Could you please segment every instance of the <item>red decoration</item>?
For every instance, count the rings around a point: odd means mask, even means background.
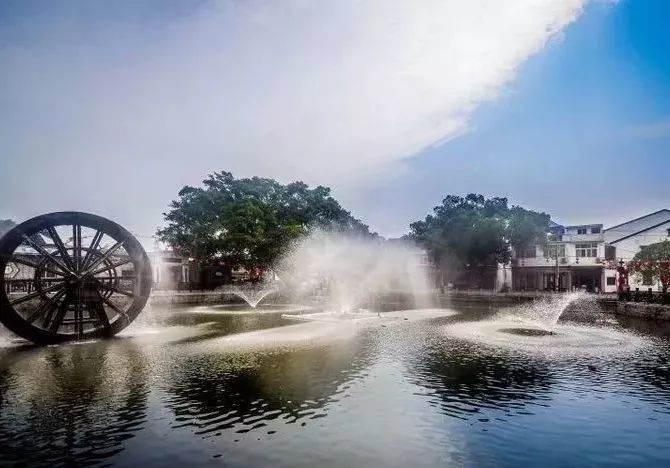
[[[626,291],[628,287],[628,282],[629,270],[624,264],[622,260],[617,268],[618,276],[618,290],[620,294]]]

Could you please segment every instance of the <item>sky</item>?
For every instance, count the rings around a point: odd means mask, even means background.
[[[19,221],[49,211],[76,210],[97,213],[121,223],[146,242],[162,222],[162,214],[183,185],[198,185],[210,172],[225,170],[240,176],[258,176],[330,186],[337,200],[374,230],[390,238],[406,233],[410,222],[424,217],[448,194],[478,193],[509,198],[511,203],[551,214],[557,222],[615,224],[670,205],[670,3],[663,0],[471,0],[211,1],[1,1],[0,10],[0,217]]]

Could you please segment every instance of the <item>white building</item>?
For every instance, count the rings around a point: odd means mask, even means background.
[[[670,240],[670,210],[664,209],[609,228],[604,231],[604,239],[616,260],[622,260],[628,262],[645,246],[661,242],[665,240]],[[661,291],[660,282],[648,277],[644,278],[637,273],[629,278],[629,284],[632,290],[638,289],[645,291],[650,288],[655,291]],[[615,292],[617,274],[615,270],[608,270],[607,277],[606,292]],[[617,265],[611,265],[614,269]]]
[[[513,258],[513,290],[554,290],[558,281],[558,289],[562,291],[585,288],[590,291],[601,291],[603,287],[606,258],[606,251],[602,224],[563,226],[552,223],[546,246],[539,245],[520,251],[515,251]]]
[[[158,289],[177,289],[181,283],[189,283],[193,281],[195,270],[193,262],[186,258],[181,256],[170,250],[156,250],[148,252],[148,255],[152,268],[154,287]]]
[[[558,273],[558,289],[564,291],[584,288],[593,292],[617,292],[617,263],[622,260],[627,263],[638,253],[641,247],[670,239],[670,210],[664,209],[604,230],[602,224],[563,226],[553,223],[550,228],[549,239],[545,246],[538,245],[522,251],[514,252],[512,266],[512,284],[514,290],[554,290]],[[660,291],[660,284],[637,275],[630,278],[631,289],[638,287],[643,291],[650,287]]]

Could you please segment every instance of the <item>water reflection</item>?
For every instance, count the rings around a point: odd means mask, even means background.
[[[223,462],[231,466],[292,466],[304,465],[391,466],[424,465],[516,466],[545,465],[597,465],[618,459],[621,465],[668,466],[670,437],[664,429],[670,421],[670,342],[663,335],[649,340],[652,345],[629,354],[549,355],[455,339],[442,331],[447,324],[480,318],[491,312],[470,309],[460,316],[417,322],[409,321],[362,328],[345,341],[291,348],[232,350],[211,337],[287,324],[277,314],[241,315],[210,314],[191,310],[177,311],[148,326],[150,333],[139,328],[116,340],[43,348],[0,348],[0,464],[15,465],[157,464]],[[650,333],[642,325],[622,322],[623,333]],[[601,326],[618,327],[614,321]]]
[[[1,351],[0,366],[2,401],[0,416],[0,443],[3,447],[3,464],[29,466],[60,464],[68,465],[94,463],[122,451],[125,441],[141,429],[146,417],[148,386],[146,364],[140,351],[130,342],[117,341],[53,347],[29,350],[6,349]]]
[[[208,434],[230,429],[239,434],[267,426],[272,421],[278,420],[285,424],[297,423],[304,419],[313,419],[326,416],[328,404],[347,388],[350,381],[364,377],[372,358],[370,354],[361,353],[361,341],[353,341],[344,346],[336,346],[291,350],[280,350],[270,353],[237,353],[183,357],[176,360],[166,376],[165,386],[168,396],[166,404],[175,413],[176,426],[194,426],[199,434]]]
[[[481,414],[487,410],[499,410],[499,417],[516,413],[523,414],[530,412],[529,405],[547,405],[555,381],[551,367],[546,361],[512,354],[504,351],[480,346],[476,344],[448,339],[439,332],[445,322],[463,321],[459,316],[405,329],[384,338],[381,353],[386,356],[392,355],[403,364],[405,377],[410,383],[419,387],[418,393],[427,395],[429,404],[448,416],[466,420],[473,417],[482,418]]]

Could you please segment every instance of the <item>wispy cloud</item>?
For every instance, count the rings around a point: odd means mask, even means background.
[[[585,0],[448,1],[444,0],[299,1],[208,2],[187,15],[158,24],[128,24],[96,18],[93,23],[65,18],[42,24],[38,30],[0,48],[2,119],[13,123],[0,132],[0,150],[7,163],[0,177],[0,183],[25,203],[44,204],[51,178],[70,177],[74,171],[82,176],[76,188],[67,186],[48,201],[72,201],[88,192],[91,206],[113,207],[114,197],[96,199],[96,176],[104,173],[113,196],[144,209],[160,210],[179,184],[198,181],[208,171],[218,169],[336,185],[339,189],[377,179],[398,170],[402,159],[437,141],[445,141],[466,130],[471,112],[482,101],[493,99],[514,76],[518,66],[578,16]],[[27,163],[40,169],[31,188],[18,184]],[[146,193],[148,180],[154,194]]]

